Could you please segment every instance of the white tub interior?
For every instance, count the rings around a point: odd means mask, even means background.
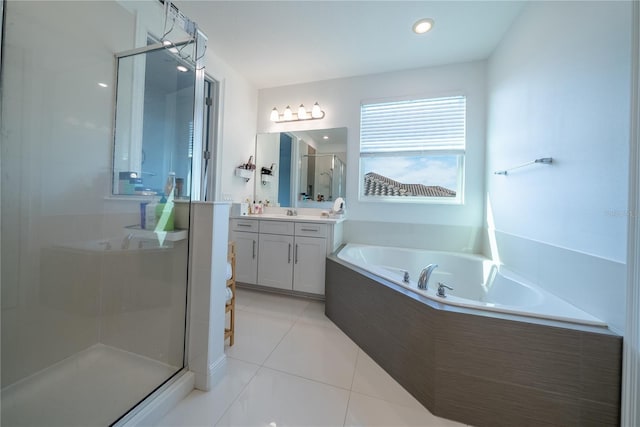
[[[354,244],[347,244],[338,254],[338,258],[397,284],[416,293],[441,303],[458,306],[546,319],[565,321],[580,324],[607,327],[606,323],[561,299],[488,259],[483,256],[439,251],[432,251]],[[427,291],[417,288],[417,280],[422,269],[429,264],[439,264],[430,277]],[[447,291],[446,298],[439,297],[436,292],[439,281],[453,288]],[[408,283],[403,281],[404,271],[409,273],[410,279]]]

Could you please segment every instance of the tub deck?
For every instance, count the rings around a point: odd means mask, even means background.
[[[620,425],[622,338],[605,328],[570,324],[540,319],[529,319],[505,314],[484,312],[440,304],[348,264],[331,255],[326,263],[326,315],[409,392],[435,415],[479,426],[553,425],[557,426]]]

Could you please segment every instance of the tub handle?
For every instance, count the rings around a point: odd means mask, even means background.
[[[446,298],[446,293],[445,288],[450,290],[454,290],[454,288],[450,287],[447,285],[441,282],[438,282],[438,285],[437,296],[444,298]]]

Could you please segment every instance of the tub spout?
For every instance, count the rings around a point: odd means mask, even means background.
[[[421,289],[428,289],[428,282],[431,275],[434,269],[435,270],[438,266],[438,264],[428,264],[421,272],[418,281],[418,288]]]

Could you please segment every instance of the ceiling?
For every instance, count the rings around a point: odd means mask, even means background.
[[[316,81],[484,59],[489,56],[524,5],[524,1],[271,1],[224,1],[178,0],[174,3],[208,35],[208,50],[213,52],[260,89]],[[420,18],[432,18],[435,22],[434,28],[426,35],[415,35],[410,28]]]

